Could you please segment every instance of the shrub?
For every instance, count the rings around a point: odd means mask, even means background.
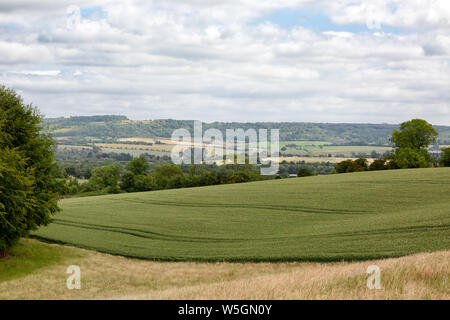
[[[90,186],[93,191],[105,191],[109,193],[116,193],[119,191],[118,184],[120,176],[120,171],[119,167],[114,165],[104,166],[96,168],[92,171],[92,176],[89,181]]]
[[[442,152],[440,160],[440,165],[442,166],[449,167],[450,165],[450,148],[445,148],[441,150],[443,151]]]
[[[354,160],[345,160],[337,164],[335,168],[337,174],[338,173],[342,173],[355,172],[364,171],[368,170],[368,164],[367,159],[363,158],[359,158],[359,159],[352,161]]]
[[[304,177],[311,176],[312,174],[307,168],[303,168],[299,170],[297,174],[297,177]]]
[[[378,170],[383,170],[387,169],[386,162],[386,160],[382,159],[375,159],[369,166],[369,170],[373,171]]]

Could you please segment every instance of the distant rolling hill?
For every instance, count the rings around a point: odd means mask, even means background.
[[[193,121],[187,120],[159,119],[155,120],[135,121],[130,120],[125,116],[103,115],[105,116],[81,116],[66,118],[45,118],[45,123],[55,129],[54,136],[58,138],[64,138],[65,143],[82,144],[89,142],[116,140],[121,138],[140,137],[144,138],[155,137],[164,137],[169,138],[175,129],[185,128],[193,132]],[[295,122],[258,122],[254,123],[224,122],[203,123],[204,130],[211,128],[221,130],[242,128],[245,130],[250,129],[280,129],[280,140],[285,141],[326,141],[337,144],[346,145],[388,145],[393,130],[398,129],[398,125],[390,124],[367,124],[345,123],[317,123]],[[450,145],[450,126],[434,126],[439,133],[438,144],[443,145]]]
[[[49,241],[63,243],[108,253],[146,259],[181,261],[324,261],[359,260],[399,256],[422,252],[450,249],[450,168],[435,168],[354,173],[206,187],[67,199],[60,202],[64,211],[56,216],[54,223],[35,232],[34,236]]]

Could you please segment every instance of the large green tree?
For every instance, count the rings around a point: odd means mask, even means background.
[[[130,161],[128,165],[127,166],[127,170],[130,172],[135,175],[142,175],[146,174],[150,167],[148,162],[146,158],[144,157],[139,157]]]
[[[49,132],[41,126],[42,118],[37,109],[30,105],[26,105],[18,94],[13,90],[0,85],[0,254],[5,254],[7,249],[16,243],[19,238],[42,225],[50,224],[52,215],[58,211],[57,198],[58,174],[57,166],[54,160],[54,141]]]
[[[130,192],[150,191],[156,188],[155,180],[152,176],[147,174],[148,169],[149,171],[150,165],[145,157],[140,157],[132,160],[127,166],[127,172],[122,176],[120,184],[120,188],[125,191]]]
[[[388,168],[392,169],[417,168],[423,168],[432,166],[433,160],[427,150],[430,143],[436,142],[438,134],[431,124],[421,119],[414,119],[409,121],[403,122],[400,126],[400,131],[394,130],[390,139],[394,144],[395,150],[386,157],[386,160],[389,160]]]
[[[105,191],[109,193],[115,193],[119,192],[118,184],[120,177],[120,168],[115,165],[110,165],[108,166],[104,166],[96,168],[92,171],[92,176],[89,181],[89,183],[92,189],[98,191]]]
[[[400,131],[396,130],[393,131],[390,141],[394,143],[396,147],[401,148],[409,148],[418,150],[428,148],[429,144],[436,142],[438,134],[431,124],[424,120],[420,119],[414,119],[409,121],[403,122],[400,126]]]

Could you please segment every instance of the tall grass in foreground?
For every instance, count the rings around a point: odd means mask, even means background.
[[[39,268],[27,270],[27,274],[7,274],[12,270],[3,268],[8,260],[0,260],[0,299],[450,299],[449,283],[450,251],[418,254],[406,257],[362,262],[326,263],[225,263],[157,262],[131,259],[57,245],[50,245],[31,240],[23,240],[19,249],[21,255],[9,257],[9,261],[14,261],[18,266],[32,264],[37,257],[30,252],[30,248],[42,252],[52,253],[63,258]],[[82,274],[82,290],[67,290],[66,285],[66,269],[70,264],[80,265]],[[366,286],[367,266],[377,264],[381,269],[381,290],[369,290]]]

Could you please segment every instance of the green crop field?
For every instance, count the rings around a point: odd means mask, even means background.
[[[334,156],[339,155],[343,155],[346,157],[350,157],[354,154],[361,154],[361,153],[369,155],[374,151],[378,153],[383,154],[392,150],[392,148],[387,146],[383,147],[377,146],[337,146],[329,145],[325,142],[281,142],[279,146],[287,148],[281,152],[285,154],[300,155],[310,154],[308,155],[313,156],[320,156],[332,154],[330,155]],[[293,147],[294,144],[297,147]]]
[[[325,261],[358,260],[399,256],[421,252],[450,249],[450,168],[436,168],[367,172],[258,182],[197,188],[67,199],[61,202],[63,211],[56,216],[54,223],[37,231],[34,235],[41,239],[132,257],[163,260],[228,261]]]

